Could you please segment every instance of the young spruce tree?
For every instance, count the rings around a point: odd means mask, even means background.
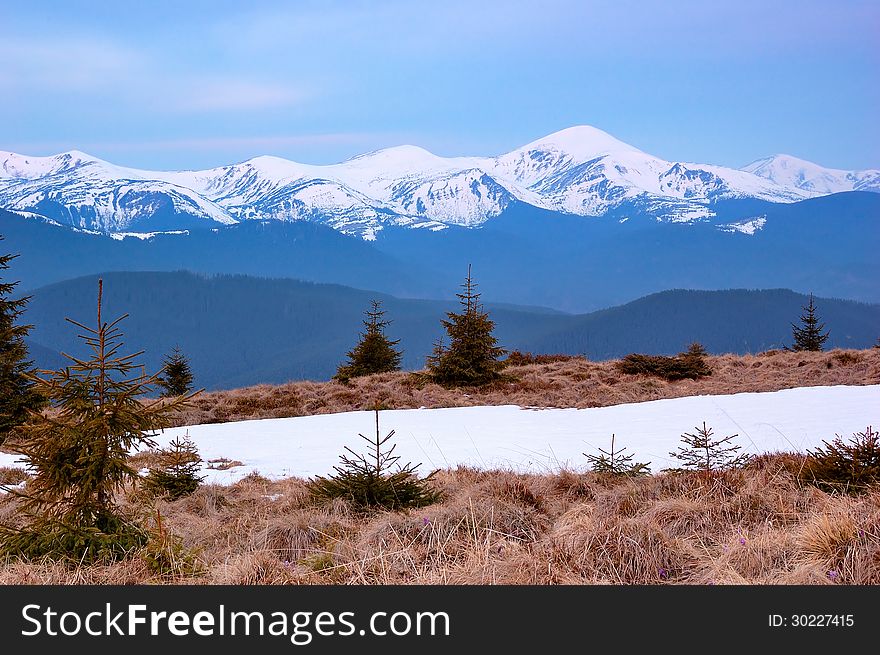
[[[198,475],[202,461],[196,445],[187,434],[183,437],[177,437],[170,442],[168,447],[160,450],[158,466],[152,467],[143,482],[144,488],[155,496],[163,496],[173,501],[192,494],[197,490],[204,477]]]
[[[58,559],[79,562],[106,561],[126,556],[147,542],[147,532],[131,518],[123,515],[113,498],[127,483],[138,481],[138,475],[126,462],[132,449],[152,446],[155,431],[168,426],[171,415],[185,404],[190,396],[180,396],[170,401],[140,401],[158,381],[158,375],[146,376],[134,359],[143,353],[121,355],[122,337],[119,325],[126,315],[108,323],[104,322],[101,308],[102,284],[99,280],[96,328],[66,319],[78,328],[91,353],[85,360],[67,355],[73,364],[57,371],[40,371],[48,377],[36,376],[36,389],[51,402],[55,412],[36,415],[20,428],[22,435],[14,446],[14,451],[26,457],[32,477],[24,492],[15,492],[23,501],[24,526],[0,526],[0,553],[13,557]]]
[[[158,384],[162,389],[161,397],[172,397],[185,395],[191,392],[193,387],[193,376],[189,362],[178,346],[175,346],[170,353],[164,358],[162,376],[158,380]]]
[[[617,477],[640,477],[650,474],[649,462],[633,462],[633,454],[623,454],[627,447],[615,449],[615,435],[612,434],[610,452],[598,447],[599,455],[594,455],[583,453],[591,465],[591,470],[596,473],[607,474]]]
[[[355,377],[400,370],[400,364],[402,353],[394,348],[400,340],[391,340],[385,335],[384,330],[391,322],[383,319],[385,313],[381,308],[381,302],[377,300],[371,300],[371,308],[365,312],[367,318],[363,322],[365,329],[355,347],[347,353],[348,362],[337,369],[334,379],[344,382]]]
[[[469,266],[462,293],[457,293],[462,309],[460,313],[449,312],[442,323],[448,334],[450,344],[444,349],[441,341],[427,360],[428,375],[437,383],[445,387],[483,385],[500,379],[504,364],[499,360],[507,351],[497,345],[497,339],[493,336],[494,323],[483,310]]]
[[[808,305],[802,307],[803,312],[800,317],[801,327],[792,324],[793,345],[789,350],[796,351],[823,351],[823,345],[829,337],[829,331],[823,332],[825,324],[821,323],[816,313],[816,307],[811,293]]]
[[[708,477],[715,471],[724,470],[742,467],[750,461],[751,455],[738,453],[742,446],[737,445],[731,445],[731,440],[739,435],[735,434],[720,438],[713,438],[713,429],[703,422],[702,428],[695,428],[695,433],[685,433],[680,437],[685,446],[680,446],[676,452],[670,452],[671,456],[683,462],[683,468],[691,470],[698,470]]]
[[[10,297],[19,282],[6,281],[4,273],[0,278],[0,444],[2,444],[13,429],[25,422],[30,411],[38,411],[45,403],[44,398],[35,390],[33,381],[28,377],[33,365],[28,358],[28,351],[24,339],[32,326],[16,324],[30,298],[26,297],[15,299]],[[17,255],[0,255],[0,273],[9,269],[9,264]]]
[[[359,434],[369,445],[368,454],[361,454],[345,446],[350,455],[340,455],[341,465],[334,466],[335,474],[328,477],[317,476],[308,483],[312,496],[321,500],[343,498],[362,509],[381,508],[395,511],[426,506],[438,501],[442,494],[431,487],[433,473],[421,479],[416,476],[416,469],[421,465],[408,463],[402,467],[399,463],[400,456],[394,454],[396,443],[387,448],[387,443],[394,434],[394,429],[382,438],[379,428],[379,405],[374,408],[376,432],[374,439]]]

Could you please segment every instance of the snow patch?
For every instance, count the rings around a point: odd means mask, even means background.
[[[720,231],[731,233],[735,232],[749,235],[753,235],[764,227],[766,223],[766,215],[756,217],[743,219],[739,221],[725,224],[721,224],[717,226]]]

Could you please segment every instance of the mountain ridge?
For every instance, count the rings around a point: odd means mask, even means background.
[[[168,273],[144,272],[91,275],[33,290],[25,319],[35,326],[30,335],[38,365],[55,365],[51,352],[80,353],[81,345],[64,316],[91,325],[99,276],[104,282],[104,308],[107,316],[131,314],[121,327],[132,349],[146,349],[145,362],[149,370],[159,368],[162,356],[176,344],[192,359],[199,386],[227,388],[297,379],[328,379],[356,341],[364,311],[373,297],[381,300],[389,318],[388,336],[401,339],[405,369],[420,369],[437,338],[443,334],[440,320],[458,307],[457,301],[405,299],[369,290],[284,279],[269,279],[237,275],[203,276],[180,272]],[[796,320],[807,297],[786,289],[757,290],[731,289],[720,291],[672,290],[648,295],[625,304],[583,314],[554,313],[535,308],[486,303],[502,347],[538,353],[587,354],[593,361],[614,358],[632,352],[673,353],[683,351],[691,341],[701,341],[710,352],[756,352],[790,343],[790,323]],[[820,316],[832,331],[828,347],[862,348],[871,346],[876,338],[874,327],[880,323],[880,305],[817,297]]]
[[[441,157],[415,145],[401,145],[360,154],[334,165],[308,165],[267,154],[207,170],[151,171],[119,166],[76,150],[41,158],[0,151],[0,207],[37,213],[67,226],[109,233],[154,231],[157,223],[174,228],[211,229],[250,220],[314,221],[370,241],[390,225],[441,231],[452,226],[478,227],[516,203],[582,217],[647,212],[660,222],[690,222],[714,217],[714,204],[724,200],[750,198],[785,204],[840,191],[880,191],[880,171],[841,171],[780,155],[756,161],[741,169],[666,160],[648,154],[593,126],[573,126],[540,138],[510,152],[493,157]]]

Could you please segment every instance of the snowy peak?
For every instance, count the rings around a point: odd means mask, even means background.
[[[597,128],[586,125],[580,125],[561,130],[534,141],[520,148],[516,152],[544,151],[569,155],[574,161],[585,162],[600,156],[614,153],[627,152],[640,152],[638,149],[617,139],[611,135]]]
[[[779,154],[774,156],[758,160],[742,168],[741,170],[772,181],[782,186],[800,189],[820,195],[850,191],[867,191],[880,192],[880,170],[848,171],[823,167],[815,163],[785,154]]]
[[[100,159],[76,150],[55,155],[39,157],[23,155],[10,152],[0,151],[0,178],[33,179],[78,167],[87,164],[102,163]]]
[[[497,157],[441,157],[415,145],[402,145],[369,152],[333,165],[308,165],[269,155],[202,171],[150,171],[121,167],[76,150],[40,158],[0,151],[0,207],[39,214],[73,227],[112,233],[199,228],[248,220],[304,220],[324,223],[344,233],[369,239],[390,225],[441,230],[449,226],[477,227],[515,203],[581,216],[602,216],[612,211],[645,213],[663,222],[686,222],[712,218],[716,201],[732,198],[751,198],[783,203],[844,191],[880,191],[880,171],[846,171],[830,169],[783,154],[760,160],[739,170],[713,165],[668,161],[642,151],[597,128],[583,124],[555,132]]]

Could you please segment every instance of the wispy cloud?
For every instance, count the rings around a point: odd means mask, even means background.
[[[52,88],[64,91],[75,89],[89,90],[117,83],[145,64],[144,59],[137,51],[115,41],[84,36],[77,37],[39,38],[5,37],[0,40],[0,58],[3,62],[3,82],[8,91],[24,88]]]
[[[129,106],[146,107],[159,111],[200,113],[244,110],[251,111],[295,106],[315,97],[317,90],[284,80],[262,79],[253,75],[219,73],[216,69],[206,70],[198,65],[184,68],[169,65],[162,54],[143,47],[137,48],[111,40],[82,36],[64,38],[0,38],[0,82],[4,91],[24,96],[52,94],[63,97],[75,95],[87,96],[94,102],[119,107]]]
[[[184,79],[172,80],[170,85],[177,88],[165,97],[166,108],[173,110],[201,112],[208,111],[255,110],[295,106],[310,98],[310,93],[281,83],[256,81],[244,79],[215,79],[210,80],[196,79]]]

